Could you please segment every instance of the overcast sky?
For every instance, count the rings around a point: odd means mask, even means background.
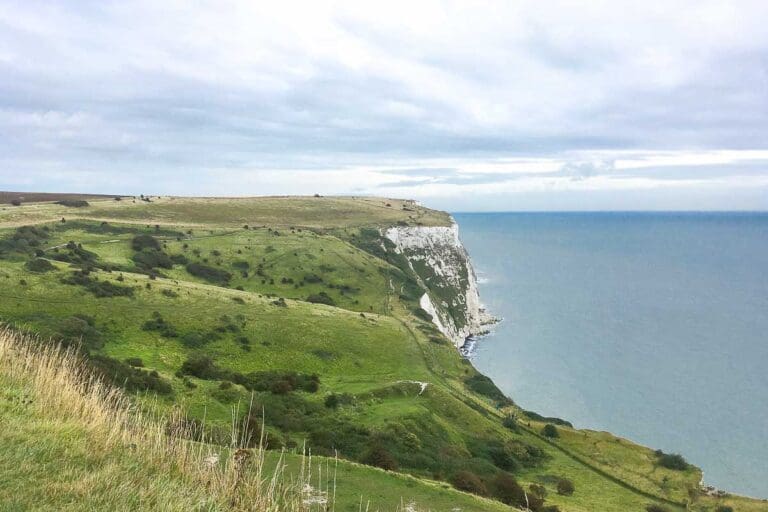
[[[768,209],[768,1],[547,1],[265,2],[79,1],[44,2],[0,0],[0,190],[63,191],[192,195],[369,194],[416,198],[431,206],[452,210],[688,209]]]

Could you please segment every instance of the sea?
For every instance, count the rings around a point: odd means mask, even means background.
[[[478,274],[480,295],[489,312],[503,320],[488,335],[478,340],[470,357],[478,368],[521,406],[547,416],[557,416],[572,422],[576,427],[608,431],[650,447],[681,455],[703,469],[705,484],[747,496],[768,498],[768,213],[611,213],[455,213],[461,236]]]

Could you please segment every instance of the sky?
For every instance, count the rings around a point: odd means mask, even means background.
[[[429,1],[346,2],[168,1],[0,1],[0,190],[226,196],[301,194],[375,195],[414,198],[428,205],[452,211],[515,210],[767,210],[768,201],[768,1]]]

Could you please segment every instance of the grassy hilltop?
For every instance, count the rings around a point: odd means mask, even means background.
[[[90,197],[0,206],[0,320],[16,329],[30,331],[50,343],[76,347],[94,374],[125,390],[136,409],[155,416],[184,412],[185,438],[211,448],[229,446],[234,422],[236,431],[265,438],[264,467],[268,474],[282,452],[285,465],[280,477],[301,481],[304,449],[337,468],[335,510],[405,510],[502,510],[527,503],[532,510],[591,511],[696,510],[709,512],[728,505],[739,511],[767,510],[766,503],[734,497],[710,497],[699,492],[700,471],[680,460],[605,433],[571,429],[568,423],[521,410],[463,358],[417,306],[423,286],[408,263],[388,249],[378,230],[394,225],[437,226],[450,224],[450,216],[407,201],[377,198],[282,197],[278,198],[106,198]],[[62,491],[50,469],[60,465],[97,490],[99,473],[88,479],[91,468],[109,466],[116,476],[145,485],[139,474],[163,473],[166,483],[186,499],[200,492],[191,477],[162,470],[164,466],[138,458],[119,442],[92,455],[77,418],[58,416],[45,409],[19,406],[14,397],[47,392],[33,381],[0,366],[5,391],[0,404],[0,452],[11,461],[0,474],[0,502],[14,509],[78,507],[85,510],[100,506]],[[186,509],[182,498],[153,495],[158,507]],[[226,506],[211,496],[211,510]],[[113,507],[129,507],[131,496]],[[20,489],[45,489],[29,496]]]

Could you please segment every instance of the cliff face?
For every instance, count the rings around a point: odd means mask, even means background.
[[[404,256],[427,292],[420,299],[420,307],[431,315],[434,323],[458,348],[462,347],[468,337],[483,332],[487,323],[491,320],[482,307],[479,296],[476,276],[467,253],[459,238],[458,226],[454,221],[451,226],[431,227],[412,226],[388,228],[383,235],[394,244],[394,250]]]

